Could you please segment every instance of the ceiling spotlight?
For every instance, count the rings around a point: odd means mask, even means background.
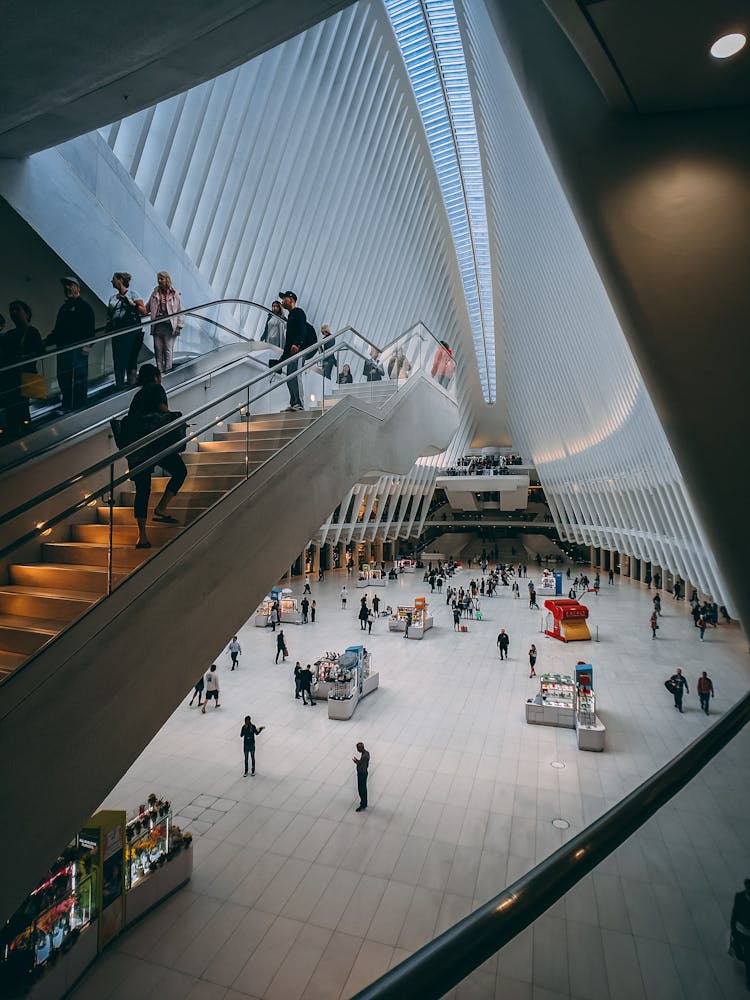
[[[741,33],[731,33],[718,38],[711,47],[710,54],[717,59],[724,59],[729,58],[743,49],[747,40],[745,35]]]

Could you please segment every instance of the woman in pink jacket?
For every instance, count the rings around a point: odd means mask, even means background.
[[[175,314],[182,310],[180,293],[173,288],[171,277],[167,272],[157,272],[157,285],[154,289],[147,304],[147,308],[153,322],[151,328],[154,344],[155,361],[161,374],[172,370],[174,343],[184,324],[184,316]]]
[[[455,361],[453,358],[452,351],[448,344],[444,341],[440,341],[440,346],[436,352],[432,367],[432,375],[443,387],[447,387],[455,371]]]

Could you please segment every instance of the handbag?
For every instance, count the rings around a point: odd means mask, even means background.
[[[35,372],[30,372],[22,371],[20,390],[22,396],[31,399],[42,399],[46,398],[46,382],[43,375]]]
[[[675,689],[675,685],[671,679],[669,679],[664,682],[665,687],[670,694],[674,694]]]

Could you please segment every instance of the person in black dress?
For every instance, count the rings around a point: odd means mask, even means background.
[[[133,441],[152,432],[159,427],[158,415],[169,413],[167,395],[161,384],[161,374],[154,364],[143,364],[139,370],[138,381],[140,388],[131,401],[128,417],[133,432]],[[153,512],[153,521],[165,524],[179,524],[178,520],[167,513],[168,507],[179,491],[187,475],[187,470],[181,455],[176,451],[159,460],[158,464],[169,474],[171,478]],[[135,518],[138,526],[138,537],[137,548],[151,548],[151,543],[148,537],[146,524],[151,487],[152,466],[132,476],[136,491],[134,507]],[[146,461],[150,454],[156,455],[166,447],[166,442],[157,440],[145,448],[130,455],[128,459],[131,469]]]

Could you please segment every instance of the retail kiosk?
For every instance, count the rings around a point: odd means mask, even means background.
[[[545,600],[544,607],[552,614],[547,616],[547,621],[545,625],[545,634],[564,642],[586,640],[590,640],[591,636],[586,621],[589,613],[588,608],[580,604],[577,600],[566,598],[553,598]]]
[[[545,568],[542,572],[542,577],[535,589],[538,596],[562,596],[563,575],[561,571],[551,571]]]
[[[416,564],[415,560],[408,558],[400,558],[395,561],[395,566],[399,573],[414,573],[416,570]]]
[[[371,587],[386,587],[388,582],[388,575],[385,571],[375,568],[371,568],[369,564],[363,564],[359,572],[356,586],[359,589],[368,589]]]
[[[0,931],[0,997],[23,996],[30,1000],[52,1000],[67,995],[99,953],[118,933],[191,879],[192,867],[191,835],[171,825],[171,805],[152,794],[146,804],[139,806],[136,817],[126,823],[126,812],[117,809],[97,812],[50,868],[44,878]]]
[[[300,604],[301,599],[294,596],[290,589],[273,588],[270,593],[261,603],[255,613],[254,620],[256,627],[264,627],[271,624],[271,611],[275,601],[279,602],[280,624],[303,624],[303,616]]]
[[[371,658],[364,646],[350,646],[341,654],[328,652],[314,663],[314,698],[328,699],[328,718],[338,720],[347,720],[352,717],[359,701],[376,689],[379,685],[379,673],[371,671]]]
[[[427,631],[433,627],[433,619],[427,612],[428,605],[425,597],[415,598],[414,605],[401,605],[397,607],[396,613],[389,618],[389,631],[404,633],[407,623],[411,619],[408,631],[408,639],[422,639]]]
[[[589,751],[600,752],[604,751],[606,728],[596,713],[596,699],[593,690],[593,665],[579,662],[576,668],[576,721],[577,743],[579,749]]]
[[[540,690],[534,699],[526,702],[526,721],[530,724],[551,726],[574,729],[575,725],[576,691],[574,678],[569,675],[552,674],[546,673],[539,676]]]

